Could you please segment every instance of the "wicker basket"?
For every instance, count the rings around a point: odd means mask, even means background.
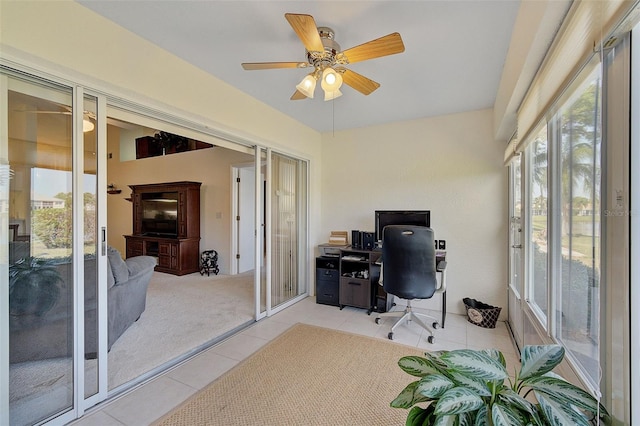
[[[474,299],[464,298],[463,302],[466,308],[468,321],[483,328],[495,328],[496,323],[500,314],[502,308],[489,305]]]

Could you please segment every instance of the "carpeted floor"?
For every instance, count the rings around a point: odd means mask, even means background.
[[[180,277],[155,271],[149,285],[146,308],[140,319],[135,323],[116,341],[108,355],[109,378],[109,389],[113,389],[157,367],[230,331],[254,318],[253,285],[253,271],[237,275],[202,276],[198,273]],[[37,412],[47,413],[55,408],[69,405],[72,400],[71,386],[72,380],[72,368],[71,359],[58,358],[10,365],[10,404],[12,420],[37,418]],[[95,388],[97,362],[89,359],[86,363],[87,389]]]
[[[253,271],[234,276],[202,276],[198,273],[178,277],[168,274],[154,272],[147,295],[147,307],[141,318],[128,329],[112,347],[108,357],[109,367],[109,388],[112,389],[138,376],[247,322],[254,318],[253,287]]]
[[[302,324],[297,324],[265,347],[234,368],[155,423],[154,426],[236,425],[404,425],[408,411],[389,407],[390,403],[406,385],[415,380],[397,366],[397,361],[404,355],[421,355],[420,350],[379,339]]]

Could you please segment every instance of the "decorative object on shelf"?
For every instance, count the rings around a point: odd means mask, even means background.
[[[203,142],[178,135],[162,131],[157,131],[154,136],[143,136],[135,139],[136,147],[136,159],[141,159],[150,157],[163,156],[170,154],[174,154],[203,149],[214,148],[213,144]]]
[[[177,152],[186,151],[188,148],[189,139],[185,137],[163,131],[159,131],[154,135],[154,139],[162,148],[164,155],[170,151]]]
[[[121,190],[116,187],[115,184],[111,183],[107,186],[107,193],[110,194],[120,194],[121,192]]]
[[[219,272],[218,261],[218,255],[217,251],[213,250],[204,250],[201,255],[201,266],[200,273],[202,276],[206,272],[208,277],[212,271],[216,276]]]
[[[466,349],[449,351],[425,352],[425,357],[407,356],[400,359],[398,364],[403,371],[420,379],[409,384],[391,403],[392,407],[410,409],[406,425],[439,424],[443,422],[450,424],[517,425],[583,425],[598,424],[597,415],[602,424],[610,424],[611,420],[607,411],[593,396],[551,372],[564,358],[564,348],[559,345],[524,346],[521,357],[521,368],[514,378],[508,376],[504,355],[496,349],[476,350]],[[428,403],[428,405],[414,406],[419,403]]]

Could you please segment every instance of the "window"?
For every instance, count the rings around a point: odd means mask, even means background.
[[[530,276],[529,299],[535,312],[541,317],[541,323],[546,325],[548,292],[548,281],[549,277],[548,268],[548,163],[547,125],[541,128],[528,148],[527,156],[530,162],[529,189],[529,235],[528,235],[530,259],[529,266]]]
[[[598,359],[600,256],[600,177],[601,173],[600,154],[601,142],[600,109],[600,68],[594,71],[561,108],[554,119],[559,123],[558,162],[560,233],[554,237],[560,238],[561,252],[555,256],[559,259],[560,273],[555,292],[556,307],[558,314],[555,323],[555,336],[565,347],[594,382],[598,383]]]
[[[601,139],[601,68],[595,60],[570,86],[550,113],[548,121],[535,132],[526,148],[526,187],[527,239],[528,249],[526,261],[528,275],[525,288],[531,310],[552,339],[565,347],[568,359],[574,367],[594,388],[598,387],[600,373],[599,364],[601,241]]]

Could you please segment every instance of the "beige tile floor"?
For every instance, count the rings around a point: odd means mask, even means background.
[[[71,424],[75,426],[137,426],[149,424],[163,415],[259,349],[294,324],[300,322],[385,339],[395,319],[389,318],[383,320],[380,325],[374,324],[375,313],[369,316],[364,310],[346,307],[342,311],[335,307],[317,304],[314,298],[307,298],[269,318],[263,319],[226,340],[212,347],[147,383],[111,401],[106,402],[89,411],[80,419]],[[502,351],[509,365],[516,365],[519,358],[504,322],[498,322],[495,329],[484,329],[469,323],[463,315],[447,314],[445,328],[436,330],[434,344],[429,344],[426,340],[428,333],[414,323],[399,327],[394,334],[394,342],[431,350],[437,350],[497,348]]]

